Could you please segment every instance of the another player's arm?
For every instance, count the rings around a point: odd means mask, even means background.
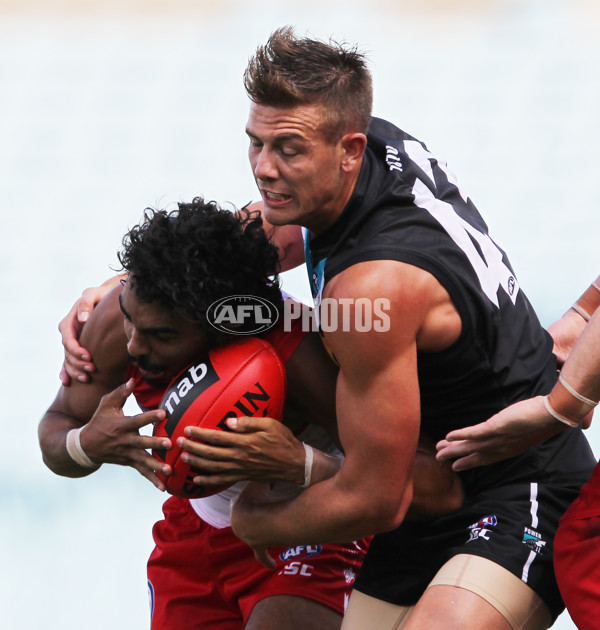
[[[437,461],[435,444],[426,436],[421,433],[417,447],[413,472],[413,499],[406,516],[407,521],[426,521],[452,513],[463,505],[465,497],[464,489],[459,476],[452,468],[450,462]]]
[[[98,369],[89,384],[75,382],[69,387],[61,386],[55,399],[40,421],[38,434],[44,462],[56,474],[69,477],[82,477],[94,472],[101,463],[115,463],[134,467],[158,487],[165,489],[154,473],[157,463],[145,449],[164,446],[169,447],[171,443],[163,445],[164,440],[139,435],[139,428],[163,417],[164,411],[154,411],[128,418],[122,414],[122,406],[131,392],[132,383],[123,384],[127,367],[126,340],[123,328],[123,317],[118,305],[118,294],[121,288],[116,288],[95,309],[84,331],[82,340],[92,348],[98,358]],[[70,430],[82,428],[80,442],[83,451],[96,466],[83,466],[72,458],[66,448],[67,436]]]
[[[319,335],[311,334],[304,339],[287,364],[289,389],[288,397],[295,401],[300,417],[325,427],[333,441],[341,448],[337,425],[335,403],[335,392],[338,370],[327,354]],[[464,490],[458,474],[453,471],[450,463],[437,461],[435,445],[426,435],[421,432],[416,450],[413,477],[413,498],[406,517],[409,520],[427,520],[451,513],[458,509],[464,503]],[[316,477],[314,481],[321,480],[333,475],[341,464],[341,460],[335,467],[330,465],[327,469],[327,477]],[[302,474],[303,453],[300,453],[299,470],[298,474]]]
[[[328,297],[390,297],[390,329],[386,332],[357,333],[338,330],[325,336],[341,365],[337,390],[337,414],[341,440],[346,454],[345,462],[335,476],[310,488],[291,502],[267,505],[238,501],[231,514],[235,533],[257,550],[276,545],[355,540],[370,534],[394,529],[403,521],[412,499],[412,472],[419,431],[420,407],[417,373],[417,338],[431,308],[428,298],[428,274],[404,265],[404,273],[399,273],[399,268],[378,263],[361,263],[339,275],[328,286]],[[340,308],[338,321],[342,321]]]
[[[267,221],[263,213],[263,207],[262,200],[251,204],[247,206],[248,210],[260,212],[263,223],[263,227],[269,239],[278,249],[280,261],[280,271],[285,272],[299,266],[305,262],[304,245],[302,234],[302,228],[298,225],[292,225],[274,226]]]
[[[591,420],[591,411],[600,397],[600,311],[596,310],[581,334],[561,371],[560,378],[548,397],[540,396],[518,402],[504,409],[486,421],[474,426],[451,432],[438,445],[438,457],[443,460],[454,460],[453,468],[460,470],[493,463],[519,454],[534,445],[569,428],[569,424],[587,426]]]
[[[335,390],[338,371],[325,350],[319,335],[311,334],[304,339],[287,364],[288,376],[288,397],[293,400],[300,420],[308,420],[325,428],[334,442],[341,448],[337,426],[335,404]],[[453,512],[461,506],[464,500],[464,491],[459,476],[452,469],[450,464],[437,461],[435,445],[427,436],[421,433],[416,450],[413,479],[413,498],[406,518],[410,520],[427,520]],[[312,482],[320,481],[333,475],[341,465],[341,461],[316,452],[315,461],[315,475]],[[304,456],[300,449],[296,462],[296,473],[302,479]],[[325,458],[320,470],[317,464]]]
[[[578,340],[561,372],[561,383],[557,384],[554,389],[557,390],[561,387],[569,387],[571,396],[575,398],[575,391],[581,397],[597,402],[600,398],[600,311],[596,310]],[[578,408],[572,408],[572,419],[580,422],[589,413],[588,404],[582,402],[582,400],[569,401]]]
[[[600,276],[581,294],[565,314],[548,328],[554,342],[554,352],[558,359],[559,365],[563,365],[587,323],[594,314],[600,305]]]
[[[549,413],[544,403],[544,397],[540,396],[531,399],[520,401],[502,410],[484,422],[473,426],[451,432],[437,444],[439,461],[453,461],[453,469],[460,470],[490,464],[519,454],[538,443],[565,430],[567,425],[559,421]],[[554,343],[554,351],[563,367],[560,376],[585,398],[595,402],[600,396],[600,391],[594,391],[594,380],[600,369],[600,354],[594,356],[600,337],[600,325],[597,321],[600,302],[600,275],[575,302],[563,317],[549,327]],[[566,400],[568,414],[574,412],[585,429],[591,421],[591,407],[570,396],[560,383],[556,386],[560,408]],[[556,399],[555,391],[548,400],[552,401]]]

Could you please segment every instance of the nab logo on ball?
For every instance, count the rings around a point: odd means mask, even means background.
[[[165,409],[167,413],[165,428],[166,434],[171,438],[182,417],[199,396],[220,380],[209,359],[192,365],[173,381],[161,401],[160,408]]]
[[[211,304],[207,311],[207,321],[217,330],[231,334],[244,335],[257,335],[263,333],[273,327],[279,319],[279,313],[275,305],[266,299],[250,295],[235,295],[223,298]]]
[[[179,437],[184,436],[185,426],[192,426],[229,431],[226,421],[229,417],[252,416],[267,416],[280,420],[283,414],[286,390],[286,376],[284,367],[274,348],[264,340],[252,337],[210,351],[208,355],[190,365],[175,378],[165,393],[159,407],[167,412],[166,418],[154,427],[154,435],[168,437],[172,440],[172,448],[168,450],[156,450],[152,453],[157,459],[172,465],[173,471],[170,476],[156,473],[166,483],[168,493],[187,498],[198,498],[219,492],[229,486],[204,487],[193,483],[194,476],[205,472],[194,468],[180,459],[181,449],[176,442]]]

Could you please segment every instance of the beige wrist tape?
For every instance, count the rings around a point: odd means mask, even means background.
[[[66,441],[66,448],[69,455],[79,466],[90,469],[95,468],[99,468],[100,464],[94,463],[87,455],[83,449],[80,442],[80,434],[83,428],[82,427],[70,430],[67,434]]]
[[[549,395],[544,397],[543,401],[547,411],[556,419],[570,426],[579,426],[583,419],[598,403],[587,398],[581,395],[577,392],[566,382],[561,375],[558,381]]]
[[[303,484],[299,487],[304,488],[308,488],[311,484],[313,464],[314,460],[314,452],[313,448],[305,443],[302,444],[305,450],[304,480]]]
[[[572,308],[582,316],[587,322],[589,320],[600,305],[600,275],[577,300],[573,305]]]

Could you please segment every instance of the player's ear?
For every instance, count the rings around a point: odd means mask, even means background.
[[[346,172],[351,172],[360,167],[363,155],[367,145],[367,139],[365,135],[361,133],[348,133],[343,136],[340,143],[343,153],[341,168]]]

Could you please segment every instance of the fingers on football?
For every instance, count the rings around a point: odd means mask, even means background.
[[[177,444],[182,450],[182,460],[192,465],[192,466],[201,468],[203,463],[210,462],[229,462],[234,458],[240,457],[237,451],[232,453],[229,449],[226,453],[219,447],[202,444],[192,440],[185,440],[185,438],[179,438]],[[212,468],[210,472],[215,472]]]
[[[223,446],[228,447],[238,445],[239,439],[234,433],[215,429],[205,429],[193,426],[187,426],[184,431],[185,435],[192,440],[203,442],[216,446]]]
[[[247,432],[254,432],[262,430],[267,430],[269,426],[274,423],[280,425],[280,421],[267,417],[253,417],[244,416],[240,417],[232,417],[227,419],[226,423],[229,428],[240,433]]]

